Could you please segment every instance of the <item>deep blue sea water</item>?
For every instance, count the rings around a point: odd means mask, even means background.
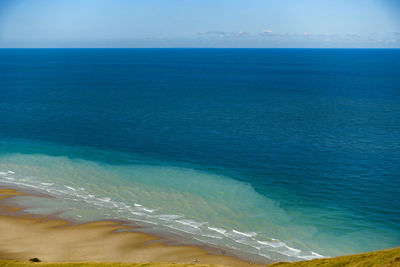
[[[333,256],[400,246],[400,50],[248,49],[0,49],[0,183],[31,187],[46,191],[59,197],[54,203],[31,199],[25,201],[30,204],[35,203],[35,211],[46,212],[63,209],[65,217],[77,219],[119,218],[142,222],[160,231],[171,232],[203,242],[263,256],[275,260],[299,260],[322,256]]]

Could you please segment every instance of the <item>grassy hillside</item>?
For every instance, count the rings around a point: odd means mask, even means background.
[[[331,258],[306,261],[291,263],[276,263],[269,266],[272,267],[313,267],[317,266],[332,267],[340,266],[363,267],[370,267],[374,266],[385,267],[391,267],[400,266],[400,248],[379,251],[354,255]]]

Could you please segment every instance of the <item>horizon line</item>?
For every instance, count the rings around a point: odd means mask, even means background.
[[[400,47],[377,47],[373,48],[367,47],[0,47],[1,50],[8,49],[216,49],[214,50],[223,49],[275,49],[280,50],[280,49],[284,50],[297,49],[310,50],[314,49],[329,50],[388,50],[400,50]]]

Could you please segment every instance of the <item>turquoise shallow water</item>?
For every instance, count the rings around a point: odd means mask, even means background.
[[[20,204],[30,207],[29,212],[45,214],[62,211],[62,217],[79,221],[87,221],[101,219],[122,219],[140,223],[162,233],[172,233],[219,247],[239,252],[247,252],[244,256],[261,255],[268,259],[292,261],[344,254],[367,247],[384,246],[389,243],[396,244],[397,238],[392,236],[393,230],[385,228],[379,229],[380,225],[361,221],[355,215],[345,211],[332,208],[321,210],[314,210],[310,207],[304,207],[295,211],[288,211],[280,207],[279,202],[260,194],[248,183],[239,181],[232,177],[205,170],[193,169],[190,165],[182,166],[141,158],[134,155],[76,147],[55,146],[47,143],[8,142],[1,147],[22,152],[3,153],[0,158],[0,183],[4,185],[14,185],[54,194],[58,199],[23,198],[16,201]],[[296,220],[302,217],[309,220],[318,216],[319,224],[334,227],[344,234],[338,235],[328,231],[324,232],[312,225]],[[133,162],[126,164],[116,163],[128,157]],[[103,162],[105,156],[114,159],[113,163]],[[336,218],[352,220],[345,225]],[[102,155],[95,160],[86,155]],[[345,233],[349,228],[358,230]],[[46,151],[50,154],[43,154],[39,151]],[[72,156],[65,156],[68,150]]]
[[[147,162],[142,159],[134,164],[110,164],[85,159],[54,155],[18,153],[8,153],[1,156],[0,170],[1,184],[6,185],[15,185],[47,192],[59,198],[54,200],[31,197],[18,200],[19,204],[31,207],[30,212],[47,213],[63,211],[62,217],[79,221],[84,221],[108,218],[130,220],[144,224],[165,233],[170,232],[224,248],[228,248],[276,259],[288,260],[305,259],[319,256],[300,239],[292,238],[296,235],[304,236],[309,229],[299,224],[291,223],[288,214],[274,201],[257,193],[251,185],[226,176],[181,166],[176,166],[159,162]],[[40,148],[50,152],[55,148],[48,145]],[[110,156],[118,158],[119,154],[108,152]],[[75,148],[72,150],[79,153],[79,149]]]
[[[354,253],[400,246],[400,145],[400,53],[396,50],[142,50],[29,50],[0,50],[0,184],[22,186],[45,191],[58,197],[51,201],[29,198],[18,200],[31,207],[30,211],[46,213],[63,210],[62,216],[76,220],[88,220],[110,218],[137,221],[159,232],[172,233],[202,242],[275,260],[297,260]]]

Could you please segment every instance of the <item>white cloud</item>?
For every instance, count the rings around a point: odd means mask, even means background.
[[[250,34],[248,32],[240,31],[234,34],[239,37],[241,36],[245,36]]]
[[[249,33],[244,31],[233,32],[215,31],[208,31],[206,32],[201,32],[198,34],[202,35],[217,36],[222,38],[225,37],[241,37],[249,35]]]
[[[259,35],[264,36],[275,36],[275,33],[270,29],[266,29],[262,31]]]

